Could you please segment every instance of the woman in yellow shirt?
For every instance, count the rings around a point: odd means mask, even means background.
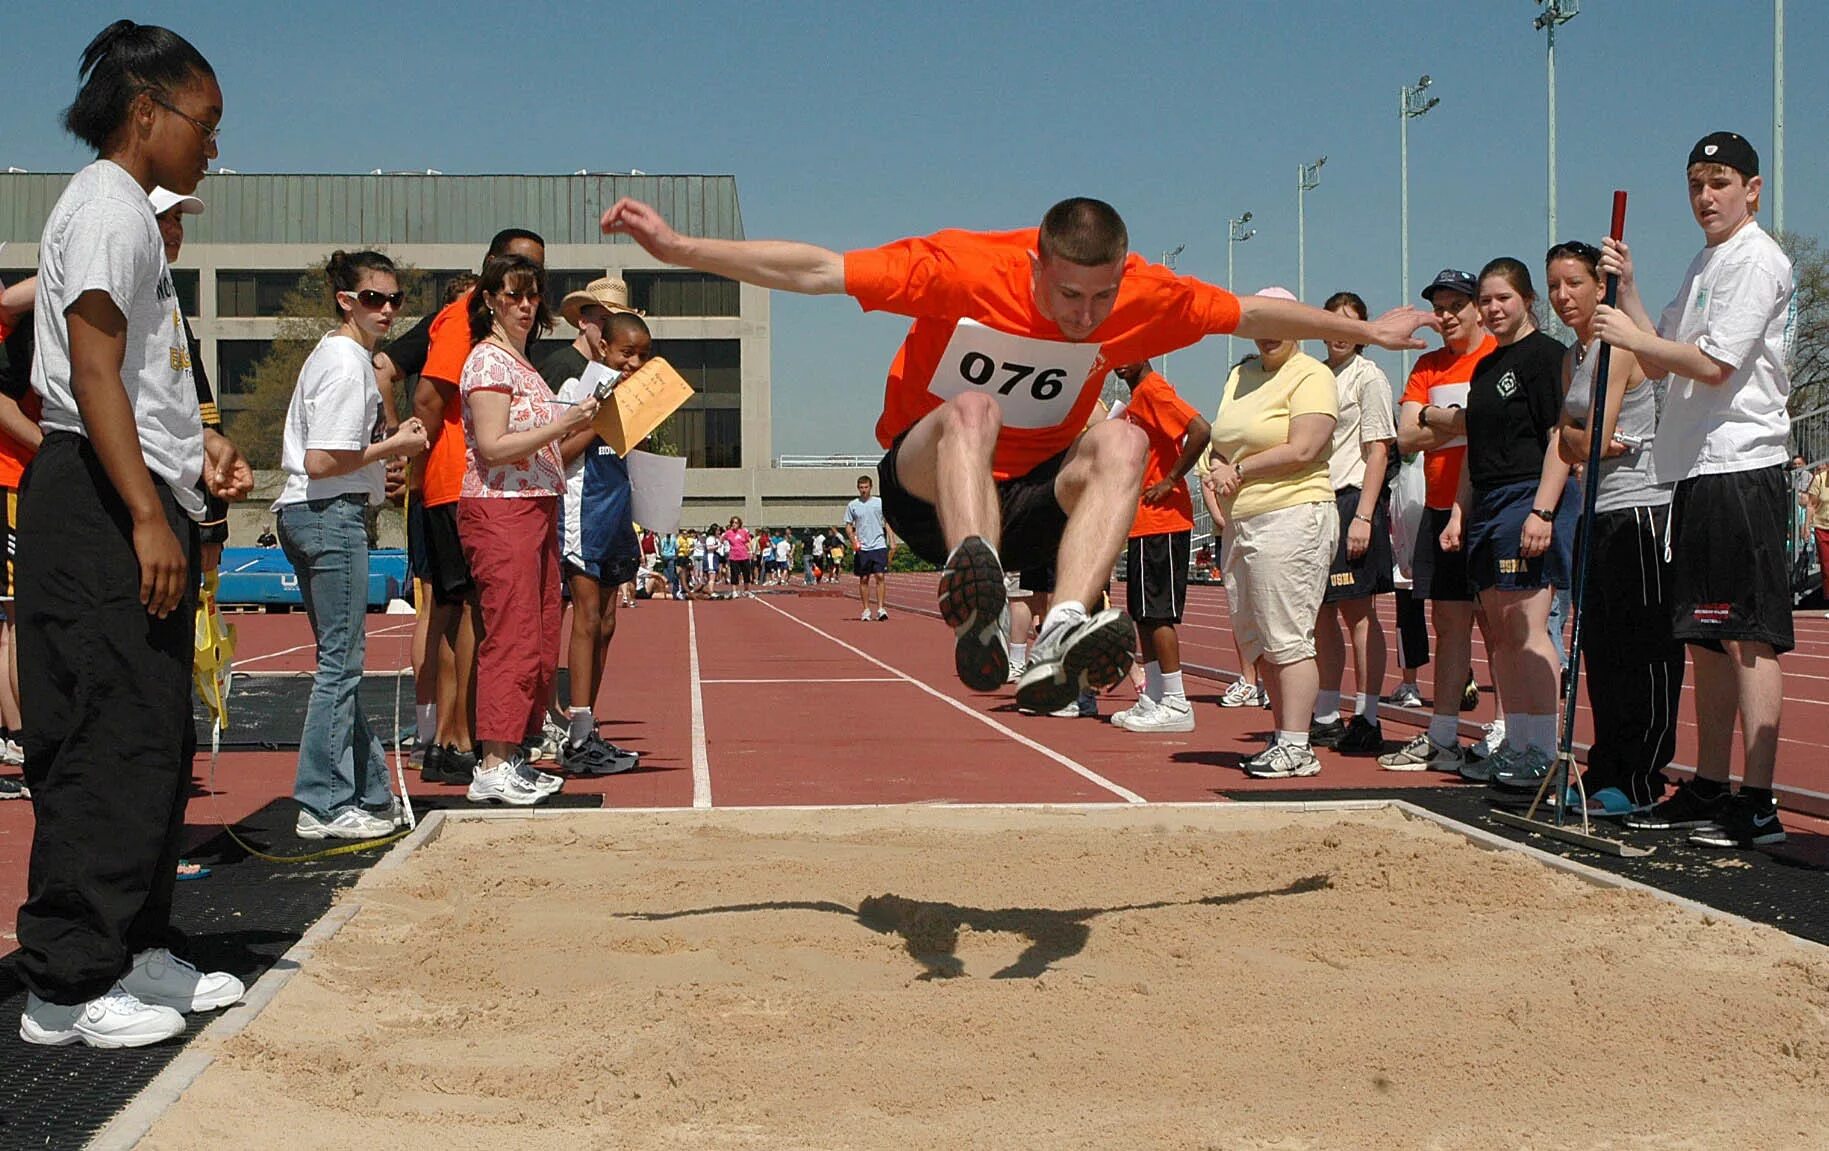
[[[1328,468],[1328,453],[1338,413],[1337,385],[1329,369],[1290,340],[1258,340],[1258,356],[1245,358],[1230,374],[1212,427],[1211,450],[1201,490],[1216,523],[1224,523],[1224,575],[1235,636],[1242,658],[1256,665],[1260,681],[1268,686],[1277,727],[1275,743],[1262,754],[1246,761],[1246,772],[1260,779],[1315,775],[1321,770],[1308,739],[1319,681],[1315,655],[1315,623],[1340,530]],[[1293,300],[1284,288],[1266,288],[1258,295]]]

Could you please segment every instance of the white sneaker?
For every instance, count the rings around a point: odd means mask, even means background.
[[[1130,707],[1115,712],[1111,717],[1111,723],[1115,726],[1124,727],[1128,718],[1134,715],[1139,716],[1146,716],[1155,710],[1158,702],[1144,694],[1140,694],[1135,703]]]
[[[1109,609],[1082,617],[1058,620],[1053,626],[1044,630],[1029,648],[1029,666],[1017,684],[1016,697],[1019,706],[1049,712],[1062,709],[1085,693],[1118,683],[1129,670],[1133,661],[1136,636],[1134,622],[1121,611]],[[1080,714],[1088,714],[1082,703]]]
[[[1026,660],[1020,662],[1013,659],[1009,661],[1008,683],[1014,683],[1018,681],[1026,669],[1027,665]]]
[[[1195,720],[1189,701],[1184,697],[1166,697],[1162,700],[1153,704],[1151,710],[1143,713],[1131,712],[1119,726],[1129,731],[1143,733],[1167,733],[1190,732],[1195,731]]]
[[[1385,770],[1411,772],[1429,770],[1459,773],[1467,761],[1458,746],[1447,747],[1434,743],[1424,731],[1418,734],[1400,748],[1378,757],[1378,764]]]
[[[1257,688],[1255,702],[1259,708],[1268,709],[1272,706],[1271,699],[1266,686],[1260,683]]]
[[[498,803],[513,806],[532,806],[544,801],[549,794],[538,789],[521,775],[520,770],[527,767],[524,761],[517,758],[503,762],[491,769],[478,768],[465,796],[472,803]]]
[[[0,764],[12,766],[22,766],[24,762],[24,757],[21,745],[15,740],[9,738],[0,742]]]
[[[300,839],[313,840],[333,839],[358,840],[381,838],[393,833],[397,825],[391,814],[385,816],[356,807],[345,810],[329,821],[323,821],[307,810],[300,809],[295,825],[295,833]]]
[[[1219,701],[1221,707],[1234,708],[1252,705],[1256,702],[1256,688],[1246,681],[1240,679],[1232,682],[1226,689]]]
[[[879,609],[876,615],[876,621],[887,621],[889,618],[887,611],[883,609]]]
[[[537,769],[524,762],[516,769],[522,779],[546,796],[558,793],[563,787],[564,780],[561,776]],[[566,741],[561,740],[560,747],[564,747]]]
[[[140,951],[134,958],[132,967],[117,985],[145,1005],[174,1009],[182,1013],[215,1010],[238,1002],[246,992],[240,979],[223,972],[204,973],[187,961],[162,948]]]
[[[867,609],[861,613],[860,620],[862,622],[873,622],[873,615]]]
[[[1482,725],[1483,734],[1481,739],[1469,747],[1467,754],[1474,759],[1485,759],[1497,752],[1505,743],[1506,729],[1505,720],[1501,717]]]
[[[1278,743],[1262,755],[1249,762],[1246,767],[1247,774],[1255,778],[1280,778],[1313,776],[1321,772],[1321,765],[1309,747]]]
[[[182,1014],[171,1008],[145,1004],[117,983],[106,994],[74,1007],[51,1004],[28,992],[25,1011],[21,1014],[20,1037],[26,1042],[43,1045],[67,1045],[81,1042],[95,1048],[114,1049],[146,1046],[181,1034],[185,1026]]]

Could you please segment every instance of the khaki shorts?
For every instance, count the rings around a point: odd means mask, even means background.
[[[1314,624],[1326,589],[1329,569],[1338,545],[1340,525],[1332,500],[1268,511],[1225,527],[1224,579],[1236,642],[1245,661],[1255,663],[1260,657],[1279,667],[1315,657]]]

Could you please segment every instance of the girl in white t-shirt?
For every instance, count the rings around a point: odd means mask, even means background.
[[[299,805],[295,831],[303,839],[366,839],[389,835],[396,825],[395,798],[390,791],[385,748],[368,724],[358,699],[364,664],[368,571],[367,507],[383,501],[386,459],[418,455],[427,448],[427,436],[419,419],[409,417],[393,435],[386,435],[383,406],[372,361],[377,342],[388,332],[403,302],[393,263],[382,253],[335,251],[325,270],[340,326],[323,337],[303,365],[286,414],[281,460],[286,482],[274,505],[280,544],[292,566],[317,645],[318,663],[304,721],[293,794]]]

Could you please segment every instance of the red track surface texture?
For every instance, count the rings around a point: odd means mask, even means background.
[[[623,613],[598,711],[608,738],[646,753],[639,770],[597,781],[567,783],[567,791],[602,793],[606,806],[645,807],[980,802],[1150,802],[1219,800],[1223,792],[1261,789],[1441,786],[1442,775],[1381,772],[1373,761],[1323,754],[1324,772],[1308,780],[1252,781],[1237,767],[1270,730],[1267,711],[1212,706],[1234,664],[1223,595],[1217,588],[1193,588],[1182,641],[1185,661],[1214,670],[1189,682],[1200,727],[1191,734],[1139,736],[1093,721],[1016,714],[1008,691],[982,696],[959,685],[952,673],[951,634],[932,618],[932,576],[897,576],[891,584],[891,620],[862,623],[856,599],[826,594],[769,594],[753,600],[683,603],[653,600]],[[1829,623],[1799,618],[1799,652],[1786,658],[1787,692],[1778,781],[1798,796],[1829,795]],[[189,822],[196,842],[290,791],[296,756],[291,753],[235,753],[222,756],[213,793],[192,799]],[[301,615],[240,616],[239,672],[304,672],[316,665],[308,627]],[[32,825],[29,802],[0,803],[0,952],[10,947],[14,911],[23,896]],[[411,619],[371,615],[368,667],[391,670],[407,663]],[[1694,756],[1693,717],[1686,710],[1678,761]],[[1787,825],[1821,833],[1829,826],[1806,815],[1788,814]],[[1407,736],[1401,715],[1386,711],[1387,740]],[[1101,702],[1105,714],[1129,703],[1127,688]],[[200,786],[210,779],[207,754],[196,765]],[[426,788],[408,773],[414,795],[457,789]],[[402,724],[411,725],[411,697],[402,703]],[[393,717],[376,714],[370,719],[386,731]],[[1482,657],[1475,668],[1483,684],[1489,677]],[[1490,698],[1473,718],[1489,718]]]

